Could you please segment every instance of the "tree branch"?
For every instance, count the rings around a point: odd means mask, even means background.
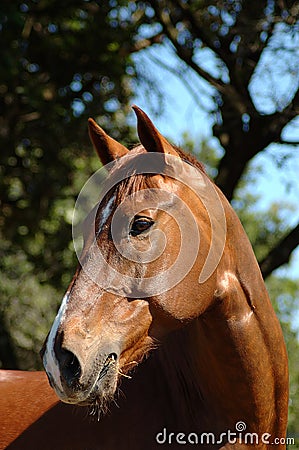
[[[274,142],[276,143],[285,145],[294,146],[299,146],[299,141],[287,141],[283,139],[279,139],[275,141]]]
[[[126,56],[130,54],[138,52],[146,48],[150,47],[154,44],[161,44],[163,39],[164,34],[163,32],[159,32],[151,37],[144,39],[137,40],[135,43],[128,48],[127,49],[125,44],[121,51],[122,56]]]
[[[161,11],[160,6],[157,1],[153,0],[152,4],[158,18],[163,27],[165,34],[175,48],[178,56],[183,61],[189,66],[200,76],[207,81],[220,92],[223,93],[226,89],[226,84],[219,79],[215,78],[210,74],[206,71],[200,67],[192,60],[193,52],[188,49],[186,49],[177,42],[177,32],[176,28],[172,24],[170,16],[165,11]]]
[[[229,53],[225,45],[219,46],[217,47],[213,41],[213,33],[206,33],[207,27],[202,26],[197,20],[193,12],[191,11],[190,6],[186,3],[179,0],[174,0],[173,2],[177,8],[180,8],[182,12],[182,19],[187,20],[192,31],[194,36],[195,37],[200,39],[204,45],[211,49],[220,59],[227,63],[227,57],[229,57]]]
[[[235,189],[249,161],[260,152],[273,142],[279,142],[283,128],[298,114],[299,94],[299,88],[294,96],[292,101],[287,105],[283,111],[278,111],[269,115],[256,115],[251,117],[250,125],[248,131],[244,132],[242,128],[241,118],[239,112],[239,107],[233,95],[229,98],[225,98],[226,104],[221,108],[223,123],[219,125],[215,124],[213,128],[214,135],[219,138],[222,145],[225,150],[225,154],[220,161],[218,167],[218,173],[215,179],[216,183],[230,201],[233,197]]]
[[[281,111],[277,111],[274,113],[268,116],[263,116],[266,117],[270,117],[273,123],[276,121],[282,122],[284,127],[288,122],[296,117],[299,113],[299,86],[298,88],[292,99],[286,107]]]
[[[275,15],[265,16],[266,0],[245,2],[236,16],[236,22],[229,27],[229,33],[222,35],[219,31],[211,32],[211,24],[225,24],[225,20],[210,13],[206,6],[202,6],[201,12],[193,10],[189,4],[180,0],[153,0],[151,4],[154,10],[158,22],[162,25],[164,34],[173,45],[179,58],[198,75],[216,89],[222,97],[222,104],[215,102],[221,117],[215,124],[213,128],[214,136],[219,139],[225,151],[218,167],[218,174],[215,181],[230,201],[233,197],[235,189],[249,161],[272,142],[282,142],[281,133],[285,125],[298,114],[299,96],[299,89],[295,94],[292,100],[282,109],[278,104],[275,113],[267,115],[263,115],[257,110],[249,92],[248,84],[263,52],[273,35],[275,24]],[[230,80],[227,84],[200,67],[200,63],[194,61],[194,41],[199,38],[202,43],[210,48],[229,70]],[[241,37],[235,52],[231,51],[230,44],[234,37]],[[242,119],[245,113],[251,118],[246,127]],[[267,38],[261,39],[260,34],[266,24]],[[183,34],[177,24],[183,24],[187,32]],[[205,11],[205,15],[200,14]]]
[[[299,244],[299,223],[295,228],[290,231],[274,248],[272,248],[266,257],[259,263],[263,277],[265,278],[270,275],[273,271],[284,264],[288,263],[290,259],[292,253]]]
[[[183,71],[169,65],[152,55],[148,55],[149,59],[153,61],[153,62],[167,71],[179,79],[185,86],[187,90],[188,90],[198,106],[204,111],[208,111],[206,106],[202,101],[200,93],[199,93],[188,79],[188,78]]]

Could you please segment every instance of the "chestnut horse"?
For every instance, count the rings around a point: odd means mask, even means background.
[[[288,399],[288,376],[286,351],[281,329],[270,302],[255,256],[239,220],[225,197],[209,179],[200,164],[165,139],[142,110],[134,106],[138,122],[138,133],[141,144],[130,151],[105,133],[93,120],[89,121],[90,137],[103,165],[109,165],[101,200],[92,210],[83,226],[85,239],[78,269],[67,291],[42,351],[43,362],[52,389],[48,386],[45,373],[0,372],[0,449],[93,450],[151,450],[165,445],[175,449],[197,445],[211,449],[267,448],[275,444],[277,448],[284,448],[283,439],[286,435]]]

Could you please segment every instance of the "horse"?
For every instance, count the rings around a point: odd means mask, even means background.
[[[107,169],[99,199],[82,224],[84,243],[79,258],[79,265],[65,295],[41,353],[49,384],[44,373],[1,372],[0,393],[0,448],[16,449],[95,450],[151,450],[165,446],[175,449],[197,445],[209,449],[246,449],[285,448],[288,402],[288,369],[286,349],[280,325],[273,309],[252,248],[237,215],[223,194],[208,177],[202,165],[178,147],[174,146],[161,134],[147,115],[138,106],[133,106],[137,119],[137,128],[140,144],[130,150],[111,137],[89,118],[89,132],[92,143],[102,163]]]

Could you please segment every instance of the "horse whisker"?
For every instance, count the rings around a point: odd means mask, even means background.
[[[138,362],[136,361],[132,361],[130,362],[129,362],[125,364],[124,365],[123,367],[129,366],[130,365],[134,365],[132,364],[137,365],[138,365]]]
[[[121,369],[118,369],[118,373],[122,376],[129,379],[132,379],[132,377],[122,372]]]
[[[116,401],[117,400],[113,399],[113,402],[119,410],[120,407]]]

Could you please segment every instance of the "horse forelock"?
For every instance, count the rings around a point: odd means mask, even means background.
[[[128,173],[131,174],[118,183],[113,191],[115,198],[115,204],[118,205],[129,195],[133,194],[143,189],[149,189],[155,187],[151,180],[153,174],[149,173],[138,174],[134,174],[134,170],[132,168],[134,165],[134,158],[139,155],[147,153],[147,151],[141,144],[137,144],[129,151],[128,158],[119,158],[116,162],[111,174],[112,177],[121,170],[126,170],[126,165],[128,168]],[[201,172],[206,174],[203,164],[196,159],[193,155],[182,150],[180,147],[174,146],[174,148],[181,160],[199,169]],[[110,194],[112,196],[112,190]]]

